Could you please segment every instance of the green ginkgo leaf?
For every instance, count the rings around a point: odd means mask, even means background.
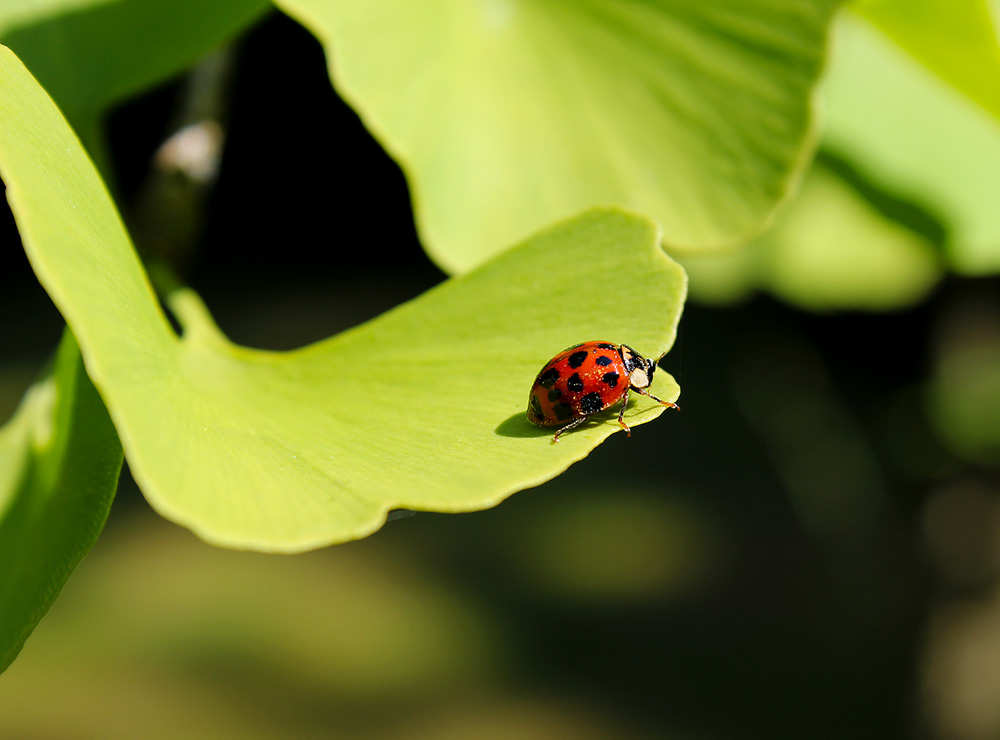
[[[31,631],[53,603],[72,571],[95,542],[108,515],[122,462],[122,450],[105,408],[86,374],[74,338],[67,331],[57,355],[52,374],[31,387],[13,418],[0,429],[0,672],[13,661]]]
[[[1000,30],[992,18],[991,2],[997,7],[995,0],[967,0],[961,3],[950,0],[861,0],[852,4],[852,10],[867,19],[921,63],[990,112],[996,119],[1000,120]]]
[[[838,48],[823,87],[826,106],[824,145],[851,163],[883,190],[916,202],[941,220],[946,229],[945,245],[951,268],[963,274],[978,275],[1000,272],[1000,211],[997,207],[997,194],[1000,190],[1000,120],[955,87],[929,71],[872,24],[852,13],[845,13],[836,36]],[[996,91],[996,78],[990,80]]]
[[[724,303],[744,299],[756,290],[764,290],[798,306],[817,311],[846,310],[884,311],[905,308],[923,300],[941,277],[944,262],[928,239],[882,214],[852,186],[828,167],[817,163],[808,174],[798,197],[784,209],[772,228],[760,238],[729,252],[685,256],[681,261],[690,276],[692,297],[709,302]]]
[[[659,230],[649,219],[616,209],[597,210],[544,231],[473,272],[445,284],[356,329],[291,353],[266,352],[236,346],[222,336],[193,292],[180,290],[168,299],[184,330],[178,338],[162,313],[108,194],[58,110],[9,50],[1,50],[0,71],[0,168],[32,267],[79,340],[89,374],[107,404],[136,480],[155,509],[217,544],[277,551],[300,550],[367,535],[396,507],[457,512],[491,506],[516,491],[554,477],[620,428],[610,413],[552,443],[552,431],[531,426],[524,417],[529,386],[542,364],[563,347],[592,338],[626,342],[654,358],[670,348],[685,296],[686,274],[661,250]],[[633,426],[656,418],[664,408],[641,397],[627,416]],[[669,375],[659,374],[652,392],[670,401],[680,392]],[[381,235],[375,224],[361,239],[376,245]]]
[[[422,240],[432,257],[449,271],[462,272],[546,224],[594,205],[617,203],[651,214],[663,227],[666,241],[675,247],[696,249],[734,242],[757,230],[788,192],[805,165],[812,143],[812,91],[824,61],[827,29],[839,0],[713,0],[705,2],[594,0],[551,2],[544,0],[368,0],[277,0],[278,5],[309,28],[327,47],[332,78],[339,90],[408,175]]]

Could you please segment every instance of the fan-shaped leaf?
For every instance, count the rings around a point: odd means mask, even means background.
[[[83,369],[79,351],[71,334],[66,332],[51,375],[32,386],[14,417],[0,431],[0,672],[14,659],[32,630],[54,601],[73,570],[95,542],[105,522],[113,498],[122,461],[122,450],[103,404]]]
[[[647,219],[618,210],[598,210],[545,231],[480,268],[351,331],[297,351],[280,354],[233,346],[216,328],[194,293],[180,290],[169,299],[185,330],[178,338],[162,314],[140,264],[102,183],[60,114],[12,54],[3,49],[0,58],[0,167],[32,266],[79,340],[90,376],[103,395],[128,456],[131,471],[150,502],[164,515],[188,526],[213,543],[270,550],[299,550],[366,535],[382,524],[388,510],[396,507],[458,511],[492,506],[514,491],[542,483],[584,456],[619,427],[612,416],[551,443],[551,431],[533,427],[524,419],[527,391],[539,367],[556,352],[578,341],[601,338],[626,342],[653,358],[670,348],[685,294],[686,276],[660,249],[658,229]],[[658,416],[664,408],[642,397],[628,419],[640,424]],[[653,393],[672,400],[680,392],[669,376],[661,374]],[[375,224],[365,240],[376,245],[380,234]]]
[[[710,2],[591,0],[552,3],[541,0],[427,0],[416,4],[407,0],[278,0],[278,5],[309,27],[327,46],[334,83],[409,176],[420,232],[429,252],[446,270],[464,271],[541,226],[594,205],[619,203],[650,214],[663,225],[666,241],[677,247],[698,248],[732,242],[759,228],[796,179],[811,147],[811,93],[824,59],[827,26],[838,0],[714,0]]]

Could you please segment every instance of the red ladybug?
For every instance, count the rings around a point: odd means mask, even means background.
[[[529,395],[527,413],[527,419],[538,426],[553,426],[564,424],[555,434],[552,442],[558,442],[560,435],[582,424],[593,414],[604,410],[622,400],[618,421],[630,437],[630,428],[622,418],[628,403],[629,391],[633,390],[671,408],[680,407],[649,394],[646,389],[651,385],[656,365],[655,361],[646,359],[628,345],[599,341],[590,341],[570,347],[557,355],[545,365],[535,379]]]

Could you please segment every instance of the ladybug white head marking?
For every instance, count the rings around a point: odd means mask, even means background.
[[[637,367],[631,372],[629,377],[630,385],[634,388],[643,389],[649,386],[651,382],[651,372],[644,366],[640,367]]]
[[[646,359],[628,345],[621,345],[620,351],[622,358],[629,373],[629,380],[631,387],[638,389],[645,389],[651,385],[656,365],[654,361]]]

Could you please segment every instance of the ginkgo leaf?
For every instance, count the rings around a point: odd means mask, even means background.
[[[837,52],[823,87],[827,120],[823,145],[853,164],[882,189],[916,203],[940,219],[946,230],[946,251],[951,268],[960,273],[976,275],[1000,272],[1000,211],[996,206],[1000,183],[1000,119],[921,64],[870,23],[854,14],[846,13],[836,34]]]
[[[812,148],[812,91],[824,63],[827,28],[839,0],[714,0],[706,2],[595,0],[550,3],[543,0],[427,0],[417,3],[406,0],[277,0],[278,5],[309,28],[327,47],[331,75],[338,90],[408,175],[421,237],[430,255],[447,270],[461,273],[546,224],[595,205],[618,203],[652,215],[663,226],[666,242],[679,248],[699,249],[734,242],[759,229],[801,174]]]
[[[924,299],[943,274],[943,259],[928,239],[883,214],[830,168],[817,164],[806,177],[800,194],[781,214],[774,225],[764,236],[729,252],[685,256],[681,261],[691,278],[691,292],[694,299],[725,303],[743,299],[756,290],[765,290],[795,305],[818,311],[843,310],[887,311],[908,307]]]
[[[554,477],[620,428],[610,413],[552,443],[552,430],[533,427],[524,417],[528,388],[541,365],[563,347],[592,338],[626,342],[647,356],[658,357],[671,347],[686,292],[685,272],[661,250],[659,229],[647,218],[617,209],[596,210],[545,230],[483,266],[353,330],[293,352],[266,352],[233,345],[219,332],[194,292],[180,289],[168,298],[184,330],[179,338],[163,314],[105,187],[58,110],[9,50],[0,53],[0,170],[32,267],[78,339],[89,374],[107,404],[136,480],[155,509],[217,544],[274,551],[296,551],[363,536],[378,528],[393,508],[462,511],[492,506],[511,493]],[[641,397],[626,416],[632,426],[655,419],[665,408]],[[672,401],[680,390],[664,372],[651,390]],[[380,227],[373,223],[369,233],[355,237],[377,245]]]
[[[0,672],[13,661],[31,631],[53,603],[72,571],[93,545],[103,527],[113,499],[122,462],[122,450],[104,406],[86,374],[74,339],[67,331],[50,374],[30,388],[14,417],[0,429],[0,626]]]
[[[852,10],[872,23],[913,57],[1000,120],[1000,44],[1000,29],[991,16],[1000,9],[994,0],[975,0],[954,3],[950,0],[862,0],[852,4]]]

